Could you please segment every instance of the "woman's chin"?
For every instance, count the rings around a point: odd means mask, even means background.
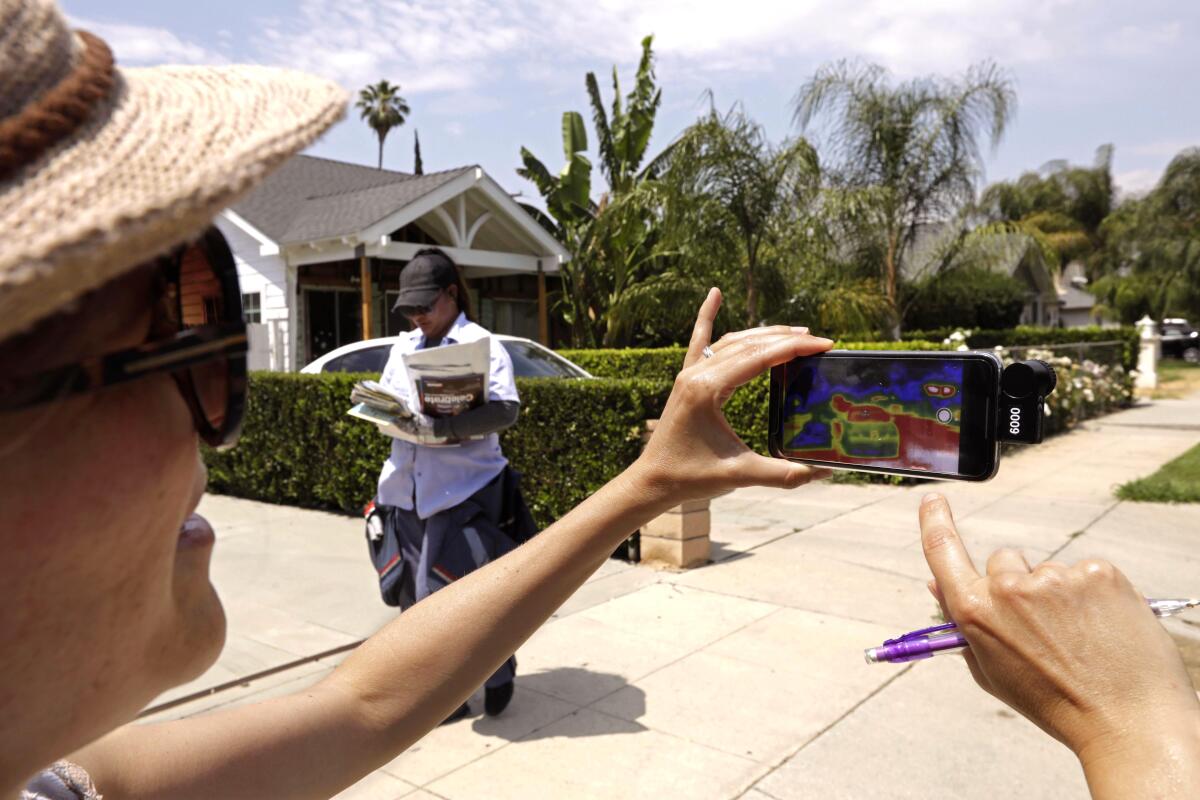
[[[174,608],[171,617],[160,630],[147,662],[156,674],[159,693],[196,679],[206,672],[218,659],[224,646],[227,625],[224,609],[214,588],[205,575],[198,581],[187,581],[192,585],[180,585],[178,573],[176,579]],[[202,577],[193,574],[186,577]]]

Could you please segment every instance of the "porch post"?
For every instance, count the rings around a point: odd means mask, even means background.
[[[359,259],[360,275],[360,292],[362,308],[361,316],[362,328],[362,340],[371,339],[372,329],[372,321],[371,317],[372,301],[371,273],[369,260],[365,252],[365,244],[358,244],[356,248],[356,255]]]
[[[539,332],[539,340],[542,345],[549,346],[548,316],[545,276],[542,264],[542,259],[538,259],[537,278],[538,306]]]

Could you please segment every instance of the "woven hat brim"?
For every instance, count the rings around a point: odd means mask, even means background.
[[[91,290],[201,232],[219,211],[236,201],[283,161],[308,145],[345,114],[346,93],[336,84],[295,71],[261,67],[164,67],[120,70],[113,94],[81,130],[0,186],[0,287],[0,341],[23,330]]]

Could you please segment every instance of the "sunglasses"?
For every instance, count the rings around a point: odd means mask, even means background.
[[[245,410],[247,378],[246,367],[247,335],[235,262],[229,246],[215,226],[196,240],[152,261],[158,273],[158,306],[150,342],[15,379],[13,384],[0,383],[0,411],[14,411],[164,372],[172,375],[191,412],[199,435],[208,445],[222,449],[234,446],[240,434]]]
[[[427,314],[432,310],[432,305],[427,305],[425,306],[398,306],[397,309],[401,314],[407,317],[413,317]]]

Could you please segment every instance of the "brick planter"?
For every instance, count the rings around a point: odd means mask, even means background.
[[[641,563],[678,568],[691,568],[707,564],[710,559],[710,532],[711,524],[710,501],[706,499],[689,501],[651,520],[640,529],[640,549]],[[657,420],[647,420],[643,441],[647,442],[652,434]]]

